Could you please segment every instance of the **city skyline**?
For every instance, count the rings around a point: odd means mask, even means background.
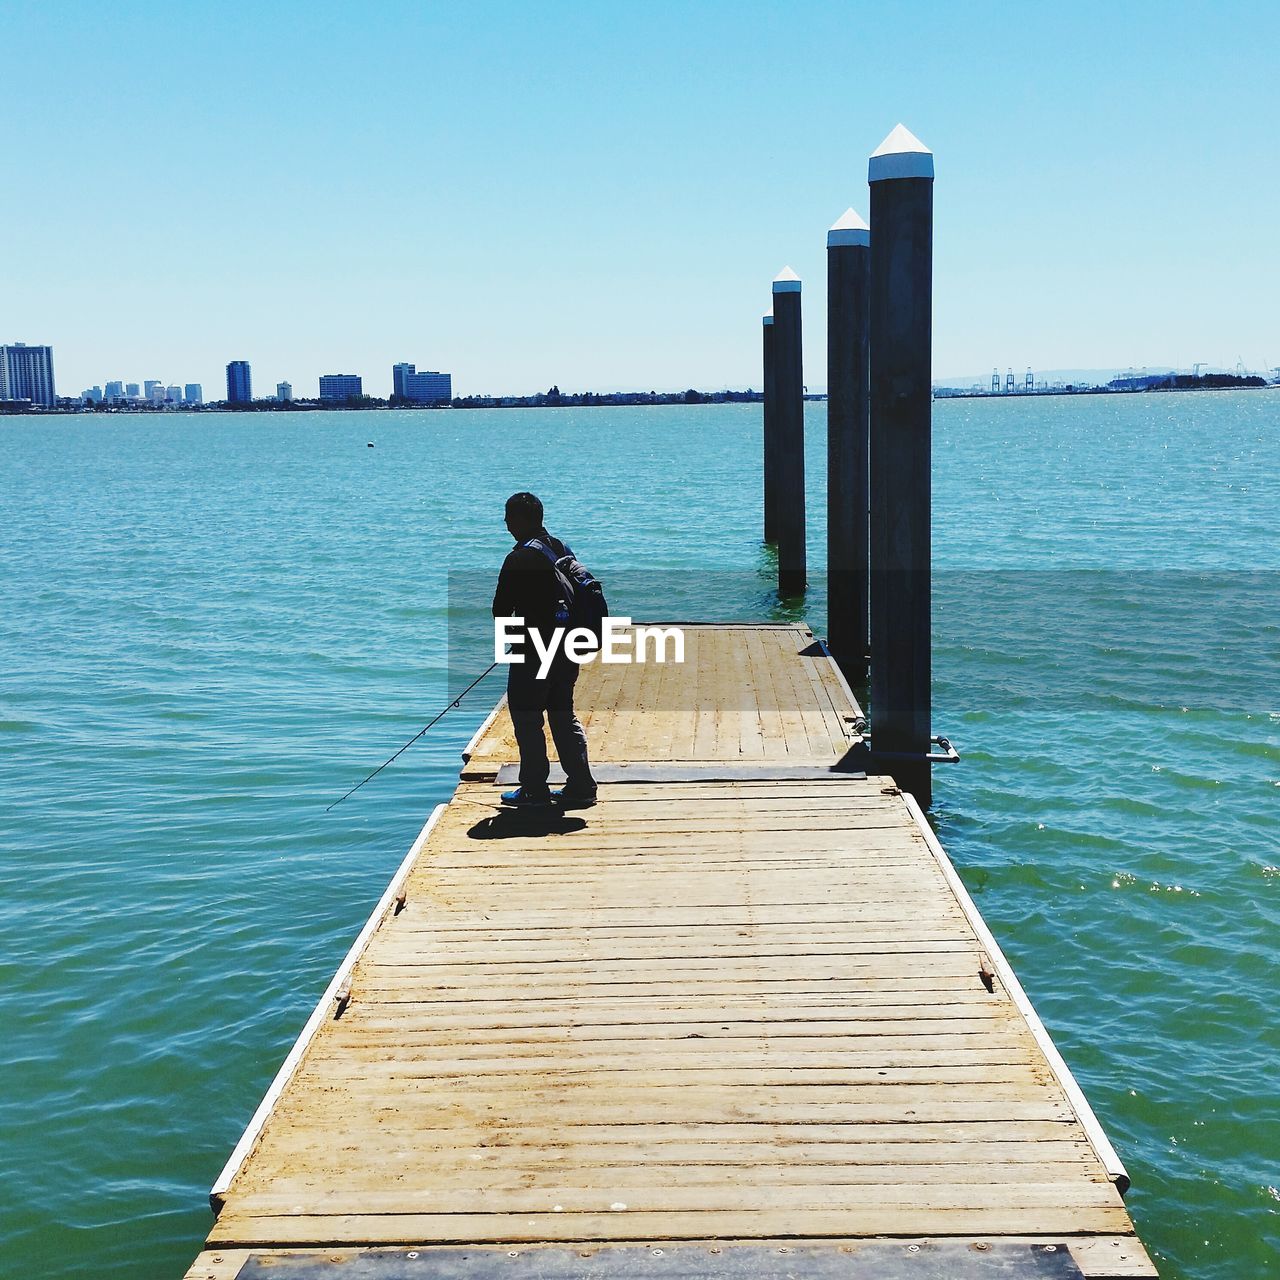
[[[171,384],[151,378],[141,384],[112,379],[74,394],[54,392],[52,346],[17,342],[0,348],[0,399],[30,400],[28,393],[36,388],[36,406],[70,406],[76,402],[127,408],[206,407],[201,383]],[[1025,370],[1025,376],[993,369],[989,383],[985,374],[932,377],[932,384],[940,395],[1095,389],[1158,384],[1175,374],[1185,377],[1184,390],[1201,376],[1261,376],[1271,385],[1280,384],[1280,366],[1250,371],[1239,361],[1234,369],[1201,361],[1186,368],[1169,361],[1150,366],[1083,370],[1079,369]],[[226,365],[227,397],[207,402],[211,406],[259,401],[336,404],[357,400],[403,406],[448,404],[453,398],[452,375],[435,371],[418,371],[412,362],[398,362],[392,365],[392,395],[378,396],[365,392],[362,374],[321,374],[316,396],[295,396],[291,380],[278,381],[274,394],[252,395],[252,362],[238,359]],[[638,387],[608,390],[566,387],[565,396],[645,395]],[[687,395],[733,395],[750,389],[707,387],[683,390]],[[541,398],[540,392],[524,397],[503,393],[466,393],[465,400]],[[654,388],[649,394],[681,394],[680,389]],[[824,384],[808,385],[805,390],[825,395]],[[559,397],[561,388],[554,384],[550,393]]]
[[[101,384],[95,384],[74,396],[64,392],[59,395],[58,399],[77,399],[97,404],[124,406],[144,405],[159,406],[166,405],[188,407],[204,405],[202,384],[189,382],[184,384],[165,383],[161,380],[145,380],[141,387],[138,383],[121,380],[108,380]]]
[[[82,389],[79,393],[58,392],[53,377],[53,345],[18,342],[0,346],[0,401],[11,400],[49,408],[62,401],[126,407],[204,406],[203,388],[201,383],[170,384],[161,379],[145,379],[141,383],[111,378]],[[392,366],[392,398],[415,404],[441,404],[452,400],[452,379],[449,373],[417,371],[415,363],[401,361]],[[252,391],[252,362],[243,359],[227,362],[225,373],[227,403],[248,403],[255,399],[295,400],[291,380],[277,381],[275,396],[255,397]],[[321,374],[316,400],[337,402],[366,397],[362,374]]]
[[[751,3],[621,8],[567,4],[422,7],[392,0],[376,9],[174,5],[125,0],[108,13],[86,5],[24,6],[6,17],[6,38],[25,54],[7,65],[0,100],[12,116],[39,119],[45,143],[25,156],[22,195],[0,205],[0,235],[25,249],[5,263],[8,323],[57,346],[63,386],[76,390],[141,359],[216,388],[230,354],[250,353],[263,388],[285,379],[309,388],[330,369],[364,369],[370,394],[390,395],[387,353],[419,350],[453,373],[458,393],[533,391],[548,385],[601,388],[758,385],[757,329],[774,274],[789,263],[804,280],[807,377],[819,383],[825,339],[825,229],[850,206],[867,215],[866,157],[900,120],[937,155],[934,373],[942,378],[999,367],[1275,366],[1280,360],[1273,306],[1280,270],[1271,224],[1280,200],[1280,172],[1267,162],[1280,95],[1270,62],[1280,28],[1275,5],[1239,3],[1177,13],[1152,3],[988,10],[910,3],[889,10],[817,0],[790,13]],[[199,177],[158,190],[150,183],[70,181],[90,157],[191,156]],[[155,42],[186,50],[183,76],[86,77],[84,67],[127,64],[133,50]],[[182,278],[181,296],[154,288],[160,265]],[[280,69],[298,62],[314,70],[303,83]],[[109,262],[111,288],[85,290]],[[333,154],[359,158],[337,179]],[[421,49],[432,49],[432,75],[422,75]]]

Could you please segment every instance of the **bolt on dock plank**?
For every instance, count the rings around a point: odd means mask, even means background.
[[[578,696],[603,784],[597,808],[541,818],[499,809],[499,778],[516,756],[501,703],[469,746],[463,781],[421,834],[294,1048],[212,1193],[218,1218],[187,1280],[330,1275],[405,1277],[510,1269],[546,1278],[669,1269],[682,1275],[1003,1276],[1154,1277],[1122,1201],[1125,1172],[917,806],[887,780],[847,771],[863,714],[822,647],[804,627],[689,627],[683,667],[585,666]]]

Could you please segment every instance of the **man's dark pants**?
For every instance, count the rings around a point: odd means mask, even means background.
[[[526,673],[527,664],[511,666],[508,680],[508,705],[520,754],[519,782],[522,789],[534,795],[544,794],[548,788],[549,767],[543,723],[545,714],[561,765],[566,775],[566,790],[576,795],[593,795],[597,787],[589,768],[586,734],[574,712],[573,695],[578,672],[576,664],[566,663],[558,669],[554,667],[544,681]]]

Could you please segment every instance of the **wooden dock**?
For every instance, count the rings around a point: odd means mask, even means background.
[[[1155,1277],[1123,1204],[1124,1170],[917,806],[886,779],[856,772],[863,714],[824,649],[804,627],[689,627],[684,665],[584,667],[578,699],[602,785],[597,808],[544,818],[501,811],[496,794],[517,754],[501,703],[470,744],[456,796],[432,815],[312,1016],[214,1189],[215,1225],[187,1280],[353,1277],[536,1275],[541,1280],[608,1275],[856,1277]]]

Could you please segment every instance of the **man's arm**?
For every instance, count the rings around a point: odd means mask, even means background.
[[[546,588],[546,572],[551,566],[542,553],[531,548],[517,547],[505,559],[500,571],[492,607],[493,616],[527,618],[531,610],[537,610],[540,588]]]
[[[513,585],[511,581],[511,553],[504,560],[499,573],[492,605],[492,613],[494,617],[501,617],[520,616],[512,612],[510,605],[513,592]]]

